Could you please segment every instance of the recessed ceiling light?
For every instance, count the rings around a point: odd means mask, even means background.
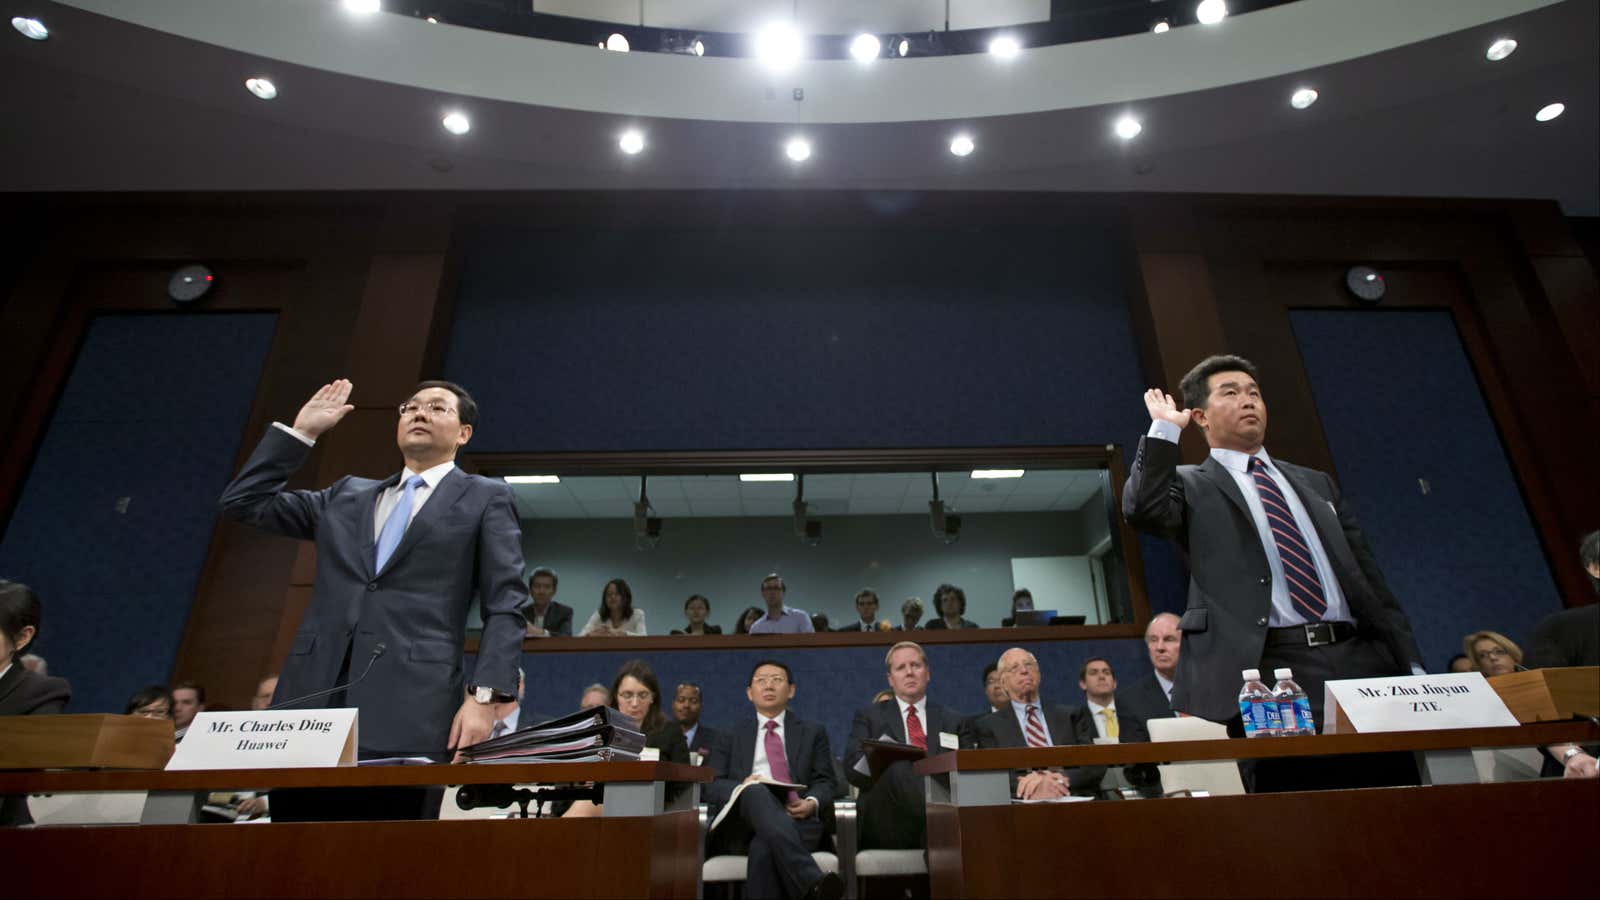
[[[606,50],[617,52],[629,52],[630,46],[628,39],[622,33],[611,33],[603,45]]]
[[[430,24],[438,24],[438,19],[432,16],[426,17],[426,22]]]
[[[635,155],[641,152],[645,146],[645,138],[641,131],[635,129],[624,132],[619,138],[619,147],[625,154]]]
[[[989,470],[972,470],[969,476],[974,479],[998,479],[1021,478],[1025,473],[1025,469],[993,469]]]
[[[470,121],[466,115],[458,111],[446,113],[442,120],[442,125],[446,130],[455,135],[464,135],[471,129]]]
[[[994,56],[1001,59],[1012,59],[1019,55],[1021,47],[1017,40],[1013,37],[1004,35],[995,38],[989,43],[988,50]]]
[[[19,33],[33,40],[44,40],[49,37],[49,32],[45,25],[38,19],[18,16],[11,19],[11,24]]]
[[[511,475],[504,477],[504,481],[509,484],[559,484],[560,480],[559,476],[553,475]]]
[[[969,155],[975,150],[975,145],[970,136],[963,134],[955,137],[951,142],[949,146],[950,152],[959,157],[964,157]]]
[[[345,10],[353,14],[359,14],[363,15],[375,13],[381,11],[381,0],[342,0],[342,5]]]
[[[1301,88],[1293,92],[1290,102],[1295,109],[1306,109],[1318,100],[1319,94],[1315,89],[1309,88]]]
[[[896,45],[896,49],[897,55],[903,58],[907,56],[910,48],[909,40],[905,38],[901,38]]]
[[[791,473],[746,473],[738,475],[741,482],[792,482],[795,476]]]
[[[1225,0],[1202,0],[1196,7],[1196,17],[1201,24],[1212,25],[1221,22],[1228,14],[1228,9]]]
[[[1562,115],[1565,108],[1563,103],[1558,102],[1549,104],[1539,110],[1535,116],[1536,120],[1540,122],[1548,122]]]
[[[1124,116],[1115,123],[1114,129],[1117,136],[1124,140],[1130,140],[1140,134],[1142,130],[1142,124],[1135,118],[1131,116]]]
[[[770,69],[781,70],[791,67],[800,59],[803,51],[803,40],[798,30],[788,23],[781,22],[769,25],[758,32],[755,38],[755,57]]]
[[[876,35],[864,33],[856,36],[850,44],[850,53],[853,58],[861,62],[870,62],[878,58],[881,52],[882,46],[880,39]]]
[[[257,76],[247,79],[245,85],[248,91],[259,99],[266,100],[274,99],[278,92],[273,82],[266,78]]]
[[[786,145],[785,150],[787,157],[795,162],[803,162],[811,156],[812,148],[810,142],[803,138],[792,138]]]
[[[1500,61],[1510,56],[1516,49],[1518,45],[1516,40],[1509,38],[1501,38],[1494,41],[1486,51],[1486,58],[1491,61]]]
[[[1155,23],[1151,30],[1158,35],[1170,31],[1170,25],[1167,21],[1163,20]]]

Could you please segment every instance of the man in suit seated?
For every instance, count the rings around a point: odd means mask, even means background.
[[[526,621],[526,634],[533,637],[572,636],[572,608],[554,600],[558,587],[558,576],[552,568],[540,566],[533,571],[528,581],[530,602],[520,609]]]
[[[1117,683],[1109,661],[1097,657],[1087,660],[1080,670],[1079,688],[1085,692],[1087,714],[1098,738],[1105,739],[1115,738],[1120,743],[1148,742],[1149,735],[1142,724],[1117,709],[1116,700]]]
[[[746,693],[757,713],[755,720],[732,726],[713,748],[708,764],[716,776],[705,792],[713,821],[741,783],[763,777],[804,786],[781,797],[774,789],[756,784],[738,794],[737,805],[708,837],[708,854],[744,853],[748,856],[746,894],[751,900],[843,897],[843,883],[835,873],[823,874],[811,856],[824,837],[824,821],[831,817],[834,788],[831,753],[824,728],[790,714],[786,708],[796,691],[789,667],[769,659],[754,666]]]
[[[879,605],[878,595],[871,588],[864,588],[857,593],[854,599],[854,603],[858,616],[856,620],[835,629],[840,632],[867,632],[879,630],[879,622],[877,616]]]
[[[903,641],[894,645],[886,655],[887,680],[894,696],[856,711],[847,743],[844,764],[847,779],[859,789],[860,849],[924,849],[926,840],[926,810],[923,778],[912,771],[910,759],[894,761],[874,776],[869,768],[863,741],[884,738],[925,749],[931,757],[944,750],[937,736],[942,732],[960,733],[963,718],[952,710],[930,703],[925,695],[931,674],[923,648],[915,642]]]
[[[697,753],[702,760],[709,758],[713,746],[722,734],[701,721],[702,705],[702,687],[696,683],[686,682],[677,685],[672,706],[675,723],[681,729],[685,743],[691,753]]]
[[[1170,698],[1174,685],[1181,641],[1178,616],[1172,613],[1162,613],[1152,618],[1145,632],[1145,641],[1153,670],[1151,674],[1116,690],[1118,713],[1135,719],[1148,730],[1148,721],[1153,718],[1175,717]]]
[[[1039,694],[1041,673],[1036,658],[1023,648],[1011,648],[1004,652],[998,661],[998,669],[1009,699],[1007,706],[975,721],[972,728],[979,749],[1038,747],[1077,744],[1092,744],[1096,731],[1083,709],[1064,706],[1045,706]],[[1069,794],[1094,796],[1105,773],[1105,766],[1069,768],[1063,771],[1039,769],[1013,775],[1014,796],[1020,799],[1037,800],[1059,798]]]

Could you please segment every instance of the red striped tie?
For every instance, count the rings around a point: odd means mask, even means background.
[[[1046,738],[1043,728],[1037,715],[1037,707],[1031,704],[1026,707],[1026,719],[1025,738],[1029,747],[1047,747],[1051,744]]]
[[[1259,458],[1251,457],[1249,466],[1277,548],[1291,602],[1298,607],[1313,621],[1320,621],[1326,613],[1327,605],[1323,587],[1305,537],[1296,524],[1286,498]]]

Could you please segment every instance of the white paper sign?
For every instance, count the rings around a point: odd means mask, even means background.
[[[1330,681],[1325,684],[1324,733],[1338,733],[1342,730],[1363,733],[1505,726],[1520,724],[1479,671],[1435,675],[1403,676]],[[1339,722],[1341,711],[1347,723]]]
[[[354,765],[358,738],[356,708],[225,712],[202,712],[197,714],[165,769],[170,770],[284,768]]]

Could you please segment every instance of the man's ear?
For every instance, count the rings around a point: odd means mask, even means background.
[[[1192,410],[1191,415],[1191,421],[1202,429],[1207,429],[1207,417],[1203,408],[1197,408]]]
[[[22,627],[17,633],[14,648],[15,654],[20,654],[31,642],[36,633],[36,626],[28,625]]]
[[[458,438],[457,445],[458,448],[465,445],[470,439],[473,433],[473,426],[469,424],[463,424],[461,427],[461,432]]]

